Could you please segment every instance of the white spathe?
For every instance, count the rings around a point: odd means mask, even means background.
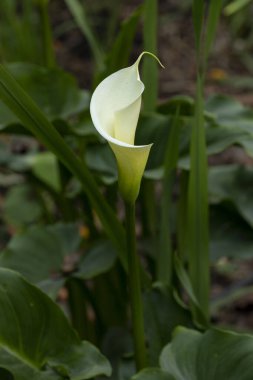
[[[145,88],[140,78],[138,69],[140,60],[145,53],[152,55],[151,53],[143,52],[132,66],[120,70],[114,73],[103,80],[94,91],[91,100],[90,109],[92,120],[96,129],[109,143],[115,155],[117,161],[119,180],[119,189],[124,199],[128,202],[134,202],[138,196],[141,180],[147,161],[152,144],[140,146],[134,145],[135,134],[141,106],[141,96]]]

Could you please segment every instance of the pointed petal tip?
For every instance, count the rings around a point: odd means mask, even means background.
[[[136,61],[135,64],[139,65],[139,63],[141,59],[145,54],[149,55],[155,59],[164,70],[165,66],[164,66],[156,55],[152,53],[147,51],[143,51],[139,56]]]

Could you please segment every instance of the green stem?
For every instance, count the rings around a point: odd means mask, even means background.
[[[142,229],[143,236],[150,236],[154,242],[156,236],[157,224],[157,209],[155,199],[155,189],[154,182],[148,179],[143,178],[142,185],[140,190],[141,194],[140,198],[141,206]],[[154,243],[154,248],[156,248],[155,245]]]
[[[185,170],[182,170],[180,175],[179,188],[179,193],[180,195],[177,206],[177,234],[178,252],[181,262],[185,262],[188,256],[188,250],[187,225],[187,208],[188,190],[189,176],[189,172]]]
[[[69,305],[71,313],[71,317],[73,326],[78,333],[81,339],[87,339],[87,333],[91,331],[88,320],[87,316],[87,312],[86,305],[84,297],[83,284],[79,279],[72,278],[67,281],[67,287],[69,295]]]
[[[136,369],[140,370],[146,366],[146,349],[145,345],[144,324],[143,311],[141,293],[141,287],[139,265],[136,249],[135,222],[135,203],[125,203],[126,217],[127,247],[128,263],[129,270],[128,273],[129,291],[133,328],[134,343],[135,355]]]
[[[163,180],[163,191],[161,203],[161,209],[160,234],[158,254],[157,267],[157,277],[158,281],[165,283],[171,287],[172,281],[172,274],[173,270],[172,255],[171,228],[170,214],[171,212],[172,196],[173,186],[176,173],[172,172],[170,177],[165,177]]]
[[[51,30],[49,17],[48,12],[48,0],[41,0],[39,3],[39,8],[41,21],[42,35],[43,42],[44,62],[45,66],[50,68],[54,66],[55,64],[55,58],[52,43],[52,34]]]

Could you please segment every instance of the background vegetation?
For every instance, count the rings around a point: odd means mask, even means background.
[[[252,299],[253,236],[252,165],[253,149],[252,2],[248,0],[179,1],[151,0],[139,1],[23,0],[1,0],[0,5],[0,199],[1,214],[0,219],[0,380],[46,380],[103,378],[140,380],[221,379],[251,380],[253,376]],[[145,56],[141,69],[141,78],[145,85],[143,104],[136,135],[136,144],[153,144],[136,204],[136,234],[138,258],[137,266],[140,271],[147,358],[145,369],[135,364],[131,314],[129,303],[129,277],[127,253],[128,231],[125,220],[124,203],[118,192],[117,164],[108,144],[97,132],[92,123],[89,108],[90,98],[97,85],[110,74],[132,64],[143,50],[156,54],[166,68],[162,70],[153,59]]]

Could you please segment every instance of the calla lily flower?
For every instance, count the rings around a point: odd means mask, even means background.
[[[156,56],[147,52],[143,52],[132,66],[120,70],[114,73],[103,80],[94,91],[91,100],[90,109],[92,120],[96,129],[108,142],[116,157],[118,169],[118,173],[119,189],[125,201],[132,203],[136,200],[139,192],[140,184],[152,144],[139,146],[134,144],[135,134],[141,106],[141,96],[144,90],[144,85],[139,76],[139,63],[143,55],[146,53],[151,55],[158,60]]]

